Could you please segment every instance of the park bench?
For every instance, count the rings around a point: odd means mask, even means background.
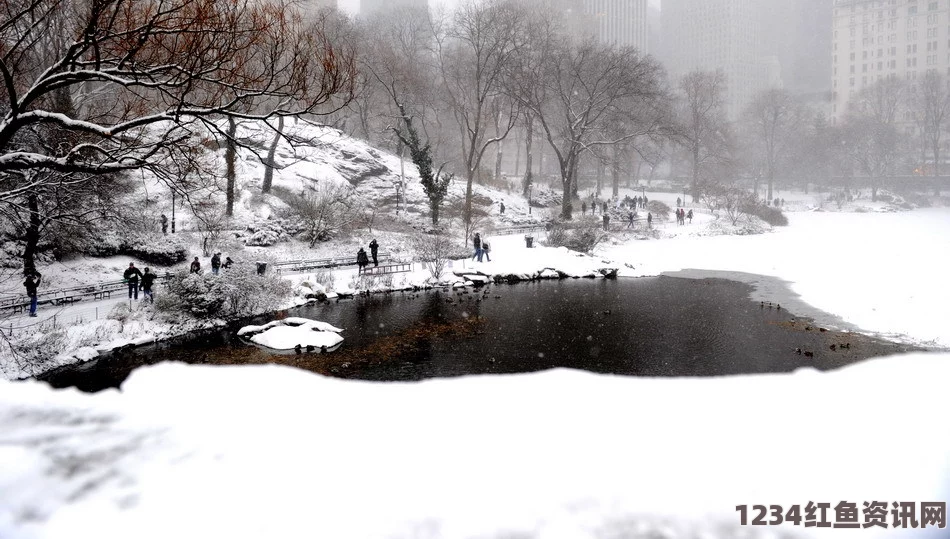
[[[508,235],[522,234],[526,233],[543,232],[547,229],[542,225],[519,225],[521,226],[506,227],[497,229],[491,232],[491,235],[497,236]]]
[[[355,256],[323,258],[319,259],[299,260],[275,263],[273,267],[277,274],[306,272],[316,269],[324,269],[345,266],[356,265],[356,257]],[[377,260],[388,260],[391,256],[387,253],[378,253]]]
[[[384,265],[365,268],[362,273],[364,275],[380,275],[407,272],[412,270],[412,263],[393,263]]]

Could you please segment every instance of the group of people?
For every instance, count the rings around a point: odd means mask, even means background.
[[[357,253],[358,274],[364,273],[366,268],[369,264],[369,257],[364,249],[360,247]],[[378,267],[378,252],[379,246],[377,240],[374,238],[369,244],[370,251],[374,267]]]
[[[474,253],[472,259],[483,263],[483,257],[486,261],[491,262],[489,253],[491,248],[487,241],[483,241],[479,233],[476,232],[473,239]]]
[[[212,272],[214,275],[218,275],[221,269],[229,269],[234,262],[228,255],[222,263],[221,257],[221,253],[217,251],[211,258],[210,263]],[[196,256],[190,265],[189,271],[193,274],[201,274],[201,264],[198,257]]]
[[[693,218],[693,210],[691,209],[687,211],[683,208],[677,208],[676,213],[677,225],[685,225],[688,218],[690,225]]]
[[[129,299],[138,299],[138,294],[140,286],[139,281],[141,278],[141,289],[143,293],[143,301],[147,299],[154,304],[153,285],[157,275],[151,272],[149,267],[144,267],[144,273],[135,267],[134,263],[130,262],[129,266],[122,275],[128,286],[129,294]]]

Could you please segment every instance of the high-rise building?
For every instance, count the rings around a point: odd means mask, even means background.
[[[585,13],[589,17],[594,34],[600,42],[618,45],[635,47],[644,54],[649,54],[648,13],[648,0],[584,0],[583,8]]]
[[[360,8],[359,12],[361,16],[367,16],[376,13],[394,10],[404,8],[419,8],[428,9],[428,0],[360,0]]]
[[[726,77],[725,110],[730,119],[736,120],[757,93],[767,88],[770,76],[769,63],[762,57],[761,20],[762,0],[662,0],[662,27],[665,59],[671,76],[674,81],[693,70],[722,71]]]
[[[777,59],[783,88],[794,94],[829,97],[831,89],[831,62],[825,59],[830,58],[832,47],[832,31],[830,23],[834,0],[760,0],[766,4],[762,12],[762,38],[763,54]]]
[[[832,73],[833,117],[839,119],[846,112],[850,99],[862,89],[883,78],[894,77],[913,82],[930,70],[950,75],[950,9],[946,0],[835,0],[833,11]]]

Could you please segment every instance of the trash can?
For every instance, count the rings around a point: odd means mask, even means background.
[[[533,248],[533,236],[527,235],[525,237],[526,244],[526,248]]]
[[[256,263],[257,267],[257,274],[260,275],[264,275],[265,271],[266,271],[267,263],[265,262],[258,262]]]

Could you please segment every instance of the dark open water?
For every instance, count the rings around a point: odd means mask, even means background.
[[[345,328],[343,346],[333,354],[274,354],[236,338],[234,327],[118,353],[86,365],[63,369],[43,377],[56,387],[73,386],[89,391],[118,386],[135,367],[167,360],[213,364],[281,363],[344,378],[396,381],[478,374],[529,372],[557,367],[639,376],[708,376],[791,371],[804,366],[825,370],[875,356],[911,351],[910,347],[850,333],[822,332],[807,319],[798,319],[786,310],[767,309],[749,299],[751,286],[727,280],[658,277],[638,279],[545,281],[462,290],[386,294],[301,307],[278,315],[314,318]],[[813,358],[795,352],[796,348],[814,353]],[[851,349],[838,348],[847,342]]]

